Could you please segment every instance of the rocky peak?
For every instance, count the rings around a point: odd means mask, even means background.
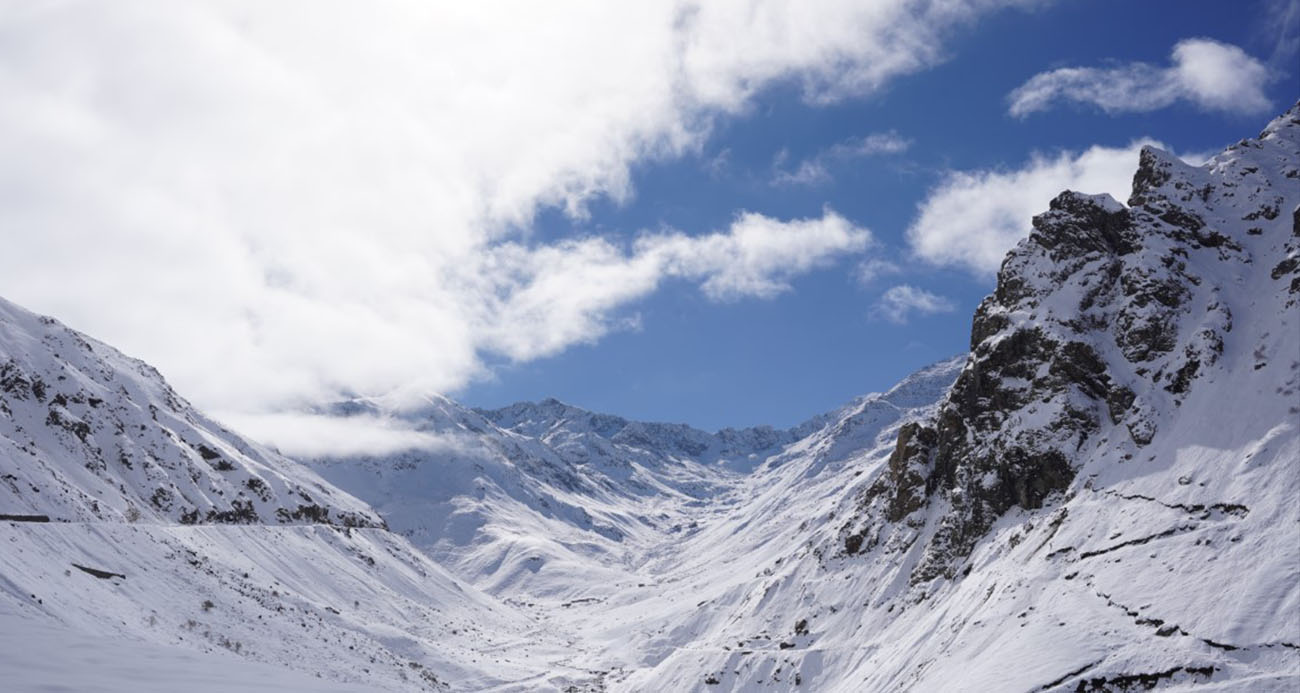
[[[1102,438],[1113,442],[1118,428],[1129,458],[1148,443],[1198,383],[1212,377],[1234,325],[1234,308],[1256,304],[1260,290],[1291,306],[1300,290],[1299,207],[1300,109],[1292,108],[1252,140],[1244,140],[1198,168],[1150,146],[1141,152],[1128,208],[1109,196],[1064,192],[1033,220],[1033,231],[1007,257],[998,274],[997,289],[979,306],[972,323],[971,352],[952,389],[931,418],[902,427],[885,473],[861,495],[859,515],[842,525],[844,553],[907,549],[920,539],[926,547],[910,578],[915,586],[956,574],[977,540],[1010,508],[1037,509],[1074,488],[1078,468]]]

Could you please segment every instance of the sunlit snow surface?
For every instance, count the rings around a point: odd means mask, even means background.
[[[400,417],[439,445],[391,456],[309,460],[311,471],[202,417],[141,363],[5,302],[0,309],[0,513],[50,515],[52,522],[0,521],[0,690],[35,690],[951,691],[1188,690],[1289,691],[1300,688],[1300,224],[1300,112],[1295,110],[1198,169],[1152,151],[1170,177],[1156,186],[1226,240],[1184,248],[1153,220],[1128,270],[1160,281],[1173,269],[1195,277],[1166,327],[1177,345],[1166,359],[1133,364],[1116,347],[1099,351],[1109,375],[1138,391],[1140,405],[1081,439],[1070,461],[1079,474],[1038,510],[1013,509],[995,521],[952,577],[916,582],[913,571],[951,507],[939,493],[887,530],[911,541],[846,551],[845,527],[862,517],[864,492],[886,472],[900,425],[932,416],[968,362],[961,357],[917,373],[887,393],[870,395],[791,430],[705,431],[594,414],[553,401],[475,412],[443,398],[399,415],[374,402],[343,403],[336,412]],[[1008,325],[1072,334],[1090,278],[1087,268],[1064,276],[1032,245],[1021,245],[1012,265],[1033,292],[1033,308],[1008,316]],[[1183,360],[1209,331],[1224,343],[1175,396],[1160,368]],[[1005,432],[1037,431],[1047,420],[1033,401],[1008,415]],[[1144,419],[1153,424],[1148,444],[1132,439]],[[1086,198],[1105,212],[1124,210],[1109,198]]]
[[[612,690],[1073,690],[1078,686],[1291,690],[1300,685],[1300,447],[1300,323],[1287,262],[1297,256],[1294,211],[1300,199],[1300,139],[1294,111],[1272,123],[1263,139],[1244,142],[1196,169],[1158,151],[1150,154],[1172,174],[1157,188],[1230,242],[1178,249],[1174,226],[1143,228],[1145,249],[1128,258],[1129,270],[1161,281],[1170,254],[1197,280],[1165,329],[1176,339],[1169,357],[1141,371],[1113,346],[1099,351],[1108,371],[1142,396],[1129,421],[1156,423],[1151,442],[1135,445],[1125,424],[1106,421],[1072,457],[1078,473],[1068,490],[1034,512],[1015,509],[997,521],[967,560],[969,575],[924,586],[909,583],[924,546],[948,510],[940,498],[909,518],[918,539],[902,551],[845,555],[841,529],[893,451],[898,426],[940,400],[962,363],[957,361],[813,422],[745,468],[718,454],[716,442],[696,432],[657,428],[621,441],[624,423],[552,402],[470,413],[447,403],[411,419],[437,433],[485,441],[476,467],[451,467],[447,455],[320,461],[316,470],[376,506],[390,522],[459,576],[571,636],[575,665],[603,673],[599,681]],[[1031,247],[1022,252],[1018,270],[1037,293],[1037,310],[1010,316],[1013,324],[1055,330],[1075,319],[1092,278],[1087,266],[1065,278]],[[1202,368],[1178,397],[1165,388],[1172,374],[1152,370],[1187,359],[1184,351],[1212,328],[1224,338],[1222,356]],[[1031,431],[1048,423],[1032,405],[1010,417],[1008,426]],[[449,477],[473,492],[444,496],[424,489]],[[1091,202],[1110,214],[1125,208],[1106,196]],[[529,469],[565,470],[572,478],[552,480]],[[683,438],[696,440],[698,454],[680,454]]]
[[[258,663],[227,653],[206,653],[184,648],[150,644],[133,640],[108,638],[50,626],[40,621],[2,616],[4,628],[0,630],[0,671],[4,672],[4,690],[55,693],[117,693],[121,691],[140,693],[225,693],[232,691],[251,693],[313,692],[326,693],[362,693],[371,689],[365,686],[339,684],[287,669]]]

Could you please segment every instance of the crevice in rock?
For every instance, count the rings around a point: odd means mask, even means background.
[[[1197,519],[1211,519],[1214,513],[1217,512],[1239,518],[1244,518],[1249,512],[1249,507],[1240,504],[1230,503],[1216,503],[1208,505],[1198,504],[1168,503],[1149,496],[1138,494],[1122,494],[1116,491],[1110,490],[1105,494],[1127,500],[1141,500],[1155,503],[1170,509],[1180,510],[1197,516]]]

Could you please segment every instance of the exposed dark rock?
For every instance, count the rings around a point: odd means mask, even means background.
[[[99,579],[121,578],[126,579],[126,575],[84,566],[73,562],[71,565],[76,568]]]
[[[1035,511],[1071,491],[1080,451],[1109,426],[1119,426],[1138,447],[1151,443],[1168,405],[1179,406],[1222,356],[1234,317],[1197,269],[1207,263],[1254,261],[1243,245],[1254,231],[1224,225],[1216,204],[1236,205],[1243,196],[1236,176],[1260,174],[1222,166],[1208,175],[1234,178],[1206,180],[1207,169],[1192,167],[1157,149],[1143,148],[1127,208],[1107,196],[1064,192],[1051,202],[1049,210],[1033,218],[1033,231],[1003,260],[994,292],[981,303],[972,319],[970,356],[950,391],[928,418],[902,426],[885,468],[859,496],[857,512],[845,520],[838,536],[848,556],[882,547],[901,553],[920,541],[925,551],[911,574],[912,585],[963,575],[965,558],[997,519],[1015,507]],[[1279,218],[1283,200],[1259,187],[1258,235],[1266,234],[1266,222]],[[1276,280],[1300,273],[1300,254],[1291,247],[1270,273]],[[1150,540],[1144,538],[1080,555],[1080,559]],[[1300,236],[1300,206],[1292,212],[1292,227]],[[1246,141],[1240,147],[1259,148],[1259,142]],[[1300,292],[1300,275],[1290,282]]]
[[[39,514],[0,514],[0,521],[23,522],[48,523],[50,519],[49,515]]]
[[[1274,267],[1270,273],[1271,278],[1275,280],[1279,279],[1285,275],[1294,272],[1300,265],[1300,257],[1290,257],[1281,261]]]
[[[208,510],[204,520],[209,523],[226,524],[255,524],[260,522],[260,518],[256,512],[251,501],[241,500],[233,500],[229,510]]]
[[[1173,681],[1181,674],[1194,681],[1208,681],[1214,674],[1215,666],[1180,666],[1159,672],[1128,674],[1121,674],[1081,679],[1074,688],[1077,693],[1086,693],[1094,691],[1110,693],[1119,691],[1152,690],[1165,681]]]
[[[893,491],[887,514],[890,521],[897,522],[922,506],[925,501],[927,480],[925,471],[930,465],[938,434],[931,428],[924,427],[919,423],[909,423],[900,429],[896,447],[888,462],[888,482]],[[846,551],[851,554],[857,552],[861,544],[862,536],[857,536],[855,542],[846,537]]]
[[[1160,152],[1146,145],[1140,152],[1138,168],[1134,175],[1131,194],[1127,204],[1131,207],[1143,205],[1146,200],[1145,196],[1149,191],[1162,186],[1169,181],[1172,176],[1170,169],[1171,162]]]
[[[1132,232],[1132,223],[1126,210],[1121,207],[1111,208],[1098,204],[1094,197],[1066,191],[1050,201],[1049,212],[1034,217],[1032,240],[1050,251],[1049,256],[1060,263],[1092,253],[1115,255],[1126,255],[1135,251],[1138,246]]]

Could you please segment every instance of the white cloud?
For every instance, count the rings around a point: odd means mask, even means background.
[[[703,170],[708,173],[709,177],[715,179],[719,179],[726,176],[731,166],[731,158],[732,154],[730,148],[725,148],[703,163]]]
[[[1032,217],[1047,210],[1049,201],[1066,189],[1093,194],[1108,193],[1120,201],[1128,198],[1141,147],[1147,144],[1160,145],[1152,140],[1141,140],[1121,148],[1094,146],[1079,154],[1066,151],[1053,156],[1034,155],[1022,169],[1009,171],[987,170],[950,172],[920,203],[917,217],[907,230],[906,237],[913,254],[933,264],[962,267],[982,276],[989,276],[997,271],[1006,253],[1031,230]]]
[[[1300,51],[1300,0],[1266,0],[1263,10],[1255,19],[1255,33],[1274,45],[1269,61],[1270,65],[1286,70],[1294,77],[1294,58]]]
[[[1207,110],[1249,114],[1270,111],[1272,106],[1263,89],[1275,76],[1265,65],[1235,46],[1208,39],[1194,38],[1181,41],[1172,50],[1171,67],[1159,67],[1146,63],[1135,63],[1112,68],[1070,67],[1037,74],[1009,95],[1010,114],[1020,117],[1049,109],[1055,102],[1063,100],[1094,104],[1109,113],[1158,110],[1183,99]]]
[[[903,268],[895,262],[882,258],[869,258],[859,263],[855,271],[855,276],[859,284],[864,287],[883,277],[896,275],[902,272]]]
[[[253,438],[274,446],[284,454],[295,457],[344,456],[366,454],[380,455],[413,450],[424,450],[468,452],[461,442],[451,437],[412,429],[399,420],[376,416],[338,417],[297,413],[275,413],[253,414],[236,412],[221,415],[222,422]]]
[[[913,313],[923,315],[951,312],[956,308],[948,299],[928,291],[905,284],[892,287],[885,292],[871,310],[873,316],[898,324],[907,323]]]
[[[820,159],[808,159],[801,161],[793,171],[785,170],[779,167],[774,167],[774,172],[771,184],[778,186],[812,186],[828,182],[833,178],[825,165]]]
[[[789,156],[788,149],[782,149],[777,155],[773,164],[774,173],[771,183],[775,185],[815,185],[827,182],[833,178],[828,167],[835,162],[886,154],[896,154],[906,151],[911,145],[911,141],[902,137],[894,131],[875,133],[862,137],[848,139],[819,152],[815,156],[801,161],[793,171],[785,169],[784,165]]]
[[[469,274],[491,284],[475,288],[472,294],[497,297],[485,312],[495,317],[492,324],[483,326],[486,346],[518,361],[553,354],[573,343],[594,340],[610,329],[610,311],[652,292],[665,279],[678,278],[700,282],[701,290],[713,300],[726,301],[747,297],[768,298],[789,289],[789,279],[831,262],[840,255],[862,251],[872,242],[870,233],[829,210],[821,218],[781,221],[753,213],[739,214],[727,231],[700,236],[671,232],[641,235],[628,250],[602,237],[567,241],[554,246],[531,248],[511,243],[498,246],[484,256],[484,264]]]
[[[897,132],[890,131],[879,133],[875,133],[862,137],[848,139],[833,146],[828,150],[827,155],[833,158],[846,159],[885,154],[895,154],[904,152],[911,146],[912,140],[900,136]]]
[[[735,220],[727,234],[714,234],[706,237],[668,236],[650,236],[640,239],[637,244],[638,255],[654,257],[662,262],[668,275],[704,280],[700,288],[712,299],[724,301],[749,296],[770,297],[789,289],[788,279],[825,264],[837,255],[864,250],[872,240],[869,232],[852,224],[844,218],[828,210],[818,219],[803,219],[783,222],[753,213],[742,214]]]
[[[915,3],[904,0],[880,0],[869,3],[847,0],[810,3],[799,0],[714,0],[681,3],[676,19],[680,28],[682,68],[689,87],[704,101],[732,109],[742,109],[753,94],[774,80],[796,76],[810,102],[829,102],[875,90],[897,76],[920,70],[943,59],[943,41],[953,28],[970,23],[982,14],[1008,7],[1029,7],[1044,4],[1043,0],[946,0],[942,2]]]
[[[260,411],[352,394],[378,394],[398,388],[447,392],[483,375],[485,354],[527,359],[596,338],[618,324],[617,308],[645,295],[665,277],[689,278],[718,300],[782,291],[792,276],[860,247],[866,235],[837,216],[787,223],[751,214],[723,233],[695,239],[676,232],[646,237],[627,247],[608,239],[569,239],[544,246],[519,237],[541,206],[558,205],[578,218],[593,197],[628,198],[633,164],[700,151],[713,120],[746,110],[755,94],[775,82],[796,82],[811,103],[859,95],[943,59],[943,38],[990,10],[1028,3],[1015,0],[951,0],[941,3],[767,0],[649,2],[365,3],[125,0],[109,3],[75,0],[5,12],[0,38],[0,294],[51,314],[154,363],[200,406],[226,411]]]

